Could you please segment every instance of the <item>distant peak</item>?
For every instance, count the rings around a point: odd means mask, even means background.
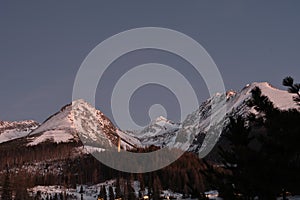
[[[162,125],[163,124],[176,124],[176,123],[168,119],[163,116],[160,116],[155,119],[151,121],[153,122],[149,123],[153,125],[156,124],[157,125],[158,124]]]
[[[38,125],[39,123],[33,120],[29,120],[13,121],[1,121],[0,119],[0,126],[8,126],[19,125],[23,125],[21,124],[26,125]]]
[[[164,117],[164,116],[161,116],[157,117],[154,121],[156,122],[163,121],[167,121],[169,120]]]

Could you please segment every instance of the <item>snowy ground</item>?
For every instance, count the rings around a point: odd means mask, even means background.
[[[115,180],[110,180],[105,182],[94,185],[89,186],[85,185],[77,185],[76,189],[65,188],[62,186],[37,186],[28,190],[31,196],[35,196],[39,191],[40,193],[42,198],[46,199],[48,197],[52,197],[53,198],[56,194],[58,197],[63,194],[68,195],[68,199],[81,199],[81,194],[80,192],[82,186],[83,190],[83,199],[86,200],[95,200],[100,192],[100,190],[101,186],[105,186],[107,194],[108,196],[109,194],[109,188],[111,185],[113,189],[115,192],[115,188],[114,186]],[[173,199],[183,199],[183,195],[179,193],[174,192],[170,190],[164,190],[161,192],[161,196],[168,200],[171,196],[172,198]],[[215,190],[205,192],[205,194],[209,199],[219,200],[222,200],[222,198],[217,196],[219,196],[219,192]],[[136,196],[138,197],[139,192],[138,192],[140,189],[140,185],[139,181],[134,181],[133,183],[132,181],[132,186],[135,191]],[[291,200],[300,200],[300,195],[297,195],[293,196],[289,196],[288,199]],[[144,192],[143,192],[146,196],[148,192],[147,187]],[[282,197],[278,197],[277,200],[282,200]],[[184,198],[187,200],[193,200],[190,198]],[[107,198],[109,199],[109,195]]]
[[[54,197],[56,193],[59,197],[60,194],[65,194],[69,196],[69,198],[74,199],[81,199],[81,195],[80,191],[82,186],[83,190],[84,191],[82,195],[84,200],[95,200],[100,192],[100,188],[104,185],[106,188],[107,194],[109,194],[108,190],[110,185],[112,187],[114,182],[115,181],[112,180],[108,181],[104,182],[106,183],[102,183],[95,185],[90,186],[84,185],[79,185],[74,189],[66,188],[62,186],[56,186],[58,185],[52,186],[37,186],[33,188],[29,189],[29,193],[33,196],[34,196],[40,191],[42,198],[46,199],[48,197],[46,196],[53,197]]]
[[[82,195],[83,199],[86,200],[93,200],[97,199],[101,186],[105,186],[107,194],[108,196],[109,194],[109,188],[111,185],[113,189],[115,192],[115,188],[114,186],[115,180],[110,180],[105,182],[90,186],[84,185],[77,185],[76,189],[65,188],[65,187],[57,185],[51,186],[37,186],[28,190],[30,195],[35,197],[37,193],[40,193],[42,198],[44,199],[52,197],[53,198],[56,194],[59,198],[60,195],[68,195],[68,199],[81,199],[81,195],[80,191],[82,186],[83,191],[84,191]],[[179,193],[174,192],[170,190],[163,190],[161,193],[161,197],[165,197],[165,199],[168,199],[168,197],[172,197],[172,199],[182,199],[183,195]],[[140,189],[140,185],[139,181],[134,181],[133,183],[132,181],[132,186],[135,191],[136,196],[138,197],[139,191]],[[143,192],[146,196],[148,192],[147,187],[144,192]],[[193,200],[190,198],[186,198],[186,200]],[[107,198],[109,199],[109,195]]]

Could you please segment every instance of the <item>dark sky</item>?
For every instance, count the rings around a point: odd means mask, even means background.
[[[64,105],[70,102],[72,98],[72,88],[76,73],[84,59],[91,50],[102,41],[111,36],[125,30],[140,27],[163,27],[173,29],[186,34],[202,44],[215,61],[223,77],[226,89],[240,90],[245,84],[257,81],[267,81],[277,87],[281,88],[281,79],[290,74],[300,82],[300,1],[194,1],[105,1],[39,1],[13,1],[0,1],[0,84],[1,88],[0,109],[0,120],[12,120],[33,119],[41,122]],[[96,107],[102,111],[111,118],[110,103],[111,90],[115,82],[122,73],[134,66],[149,62],[155,62],[167,64],[177,69],[189,79],[193,84],[200,100],[204,100],[209,96],[206,87],[202,79],[193,73],[189,64],[172,54],[155,50],[140,50],[121,57],[111,65],[97,90]],[[149,119],[147,114],[149,106],[156,103],[165,104],[169,119],[178,120],[178,103],[174,95],[165,88],[154,85],[148,85],[139,89],[132,97],[130,107],[133,117],[141,124],[146,124]]]

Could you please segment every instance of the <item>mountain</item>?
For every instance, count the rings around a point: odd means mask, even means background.
[[[217,106],[226,107],[226,116],[247,115],[250,113],[258,114],[248,103],[251,98],[251,90],[256,87],[260,88],[263,95],[267,96],[279,109],[286,110],[292,108],[297,108],[297,104],[293,100],[294,95],[282,90],[275,88],[266,82],[259,83],[255,82],[245,86],[239,93],[231,90],[224,94],[217,94],[203,102],[197,110],[192,113],[181,123],[175,123],[163,117],[158,117],[142,130],[134,131],[126,131],[120,130],[101,112],[83,100],[77,100],[65,106],[58,112],[52,115],[40,125],[36,122],[32,121],[12,122],[0,122],[0,141],[2,142],[22,137],[27,136],[27,146],[32,146],[40,144],[46,141],[51,141],[57,143],[77,142],[81,140],[87,149],[93,149],[100,146],[100,149],[110,148],[118,145],[118,138],[120,138],[121,148],[128,149],[138,147],[144,147],[153,145],[161,147],[170,146],[181,147],[177,140],[178,135],[183,135],[189,132],[194,132],[194,139],[188,150],[194,152],[198,152],[201,146],[206,146],[201,144],[206,134],[211,128],[210,117],[215,115],[212,111],[212,104],[218,102],[222,98],[226,99],[225,104]],[[228,116],[225,120],[217,125],[225,127],[228,122]]]
[[[225,94],[218,94],[215,96],[210,98],[201,105],[198,110],[188,116],[183,122],[182,129],[179,131],[185,132],[192,127],[195,131],[196,135],[192,145],[190,147],[188,151],[199,152],[201,146],[205,148],[206,143],[202,144],[203,138],[207,132],[214,128],[214,126],[210,126],[210,116],[212,116],[216,113],[212,113],[212,102],[216,101],[220,98],[226,98],[225,106],[226,108],[226,115],[224,121],[220,121],[220,124],[216,124],[224,129],[225,129],[229,122],[229,116],[246,116],[252,113],[256,115],[260,114],[253,108],[249,103],[252,98],[251,91],[256,87],[260,88],[263,95],[267,96],[274,106],[281,110],[295,109],[299,109],[299,107],[293,100],[294,95],[289,93],[286,91],[278,89],[266,82],[256,82],[247,85],[239,92],[230,91]]]
[[[0,121],[0,143],[7,142],[7,141],[23,137],[29,134],[32,130],[36,129],[39,125],[39,123],[35,121],[31,120],[27,120],[23,121],[12,121],[14,122],[8,121]]]
[[[28,146],[37,145],[43,142],[47,141],[51,141],[57,143],[61,143],[76,142],[80,141],[87,146],[87,149],[91,149],[91,147],[96,147],[104,149],[109,148],[114,146],[118,144],[117,130],[110,120],[100,111],[96,109],[92,106],[83,100],[77,100],[65,106],[58,112],[51,116],[46,120],[37,128],[30,133],[28,137]]]
[[[110,120],[100,111],[96,109],[88,103],[81,99],[72,102],[72,103],[62,107],[60,111],[52,115],[28,135],[28,142],[27,146],[32,146],[40,144],[47,141],[51,141],[57,143],[82,142],[85,146],[85,153],[96,151],[101,151],[118,146],[118,138],[120,138],[120,146],[124,149],[136,148],[138,146],[142,146],[138,139],[116,128]]]
[[[195,153],[199,153],[201,149],[208,145],[206,138],[216,126],[225,130],[229,123],[229,116],[246,116],[251,113],[261,115],[249,103],[252,97],[251,90],[258,86],[261,90],[262,94],[268,97],[278,109],[285,110],[298,107],[293,100],[293,94],[275,88],[266,82],[261,83],[253,83],[246,86],[239,92],[229,91],[224,94],[216,94],[204,102],[181,123],[175,123],[163,117],[158,117],[142,130],[134,131],[124,131],[119,129],[101,112],[83,100],[77,100],[63,107],[56,113],[52,115],[41,124],[33,121],[11,122],[0,121],[0,176],[4,177],[9,172],[11,181],[14,185],[14,190],[28,188],[33,188],[40,185],[55,185],[59,187],[76,188],[76,184],[94,184],[117,178],[120,173],[104,165],[90,154],[96,151],[102,156],[110,156],[108,150],[120,143],[121,147],[126,150],[140,147],[141,153],[150,150],[155,150],[158,148],[144,148],[152,145],[162,147],[181,147],[180,137],[190,137],[189,133],[193,134],[194,138],[189,144],[188,151],[174,163],[157,173],[156,178],[152,177],[155,183],[161,182],[163,186],[172,188],[189,194],[188,187],[182,187],[187,182],[189,186],[204,187],[205,179],[199,172],[206,167]],[[226,108],[225,120],[215,121],[211,126],[210,117],[218,114],[218,109],[212,109],[214,102],[218,108]],[[148,174],[136,176],[146,185],[149,181]],[[208,161],[219,161],[215,154],[209,154]],[[223,138],[221,135],[218,145],[222,145]],[[223,105],[219,102],[224,98]]]
[[[21,135],[17,138],[9,140],[0,144],[0,178],[8,170],[12,174],[11,178],[16,182],[30,187],[37,185],[54,184],[73,184],[78,183],[79,179],[86,183],[93,181],[103,181],[112,178],[112,172],[109,170],[91,155],[91,153],[104,151],[117,145],[118,141],[117,129],[107,117],[101,112],[83,100],[76,100],[62,108],[39,125],[34,123],[35,126],[30,126],[25,123],[22,127],[23,128],[27,125],[26,132]],[[1,122],[4,133],[10,132],[10,127],[8,123]],[[14,129],[21,130],[18,122],[13,122]],[[105,173],[100,177],[93,178],[92,173]],[[122,141],[123,148],[131,142]],[[26,182],[22,179],[26,176]]]
[[[140,142],[140,146],[144,147],[153,145],[156,146],[162,147],[169,146],[175,142],[175,136],[181,125],[180,123],[176,123],[163,117],[162,115],[154,120],[147,126],[143,129],[138,131],[131,132],[127,132],[127,134],[138,139]]]
[[[239,93],[231,90],[223,94],[217,94],[203,102],[198,109],[186,117],[182,124],[177,124],[163,118],[159,118],[153,122],[147,127],[134,135],[140,139],[141,143],[145,146],[155,145],[160,146],[171,146],[180,148],[182,144],[177,142],[177,138],[181,135],[185,135],[189,132],[194,133],[194,138],[189,147],[188,151],[199,153],[200,147],[205,148],[206,144],[204,139],[207,133],[217,125],[222,127],[225,129],[229,122],[228,117],[231,116],[246,116],[251,113],[258,114],[253,107],[249,106],[249,102],[252,97],[251,91],[256,87],[260,88],[263,95],[267,96],[274,105],[276,107],[282,110],[294,109],[300,109],[293,100],[294,95],[289,93],[286,91],[278,89],[266,82],[256,82],[246,85]],[[226,107],[226,113],[224,121],[215,122],[216,124],[211,125],[210,122],[211,118],[209,117],[216,115],[217,109],[212,112],[212,106],[215,102],[218,107]],[[223,97],[226,100],[224,105],[218,105],[218,103]]]

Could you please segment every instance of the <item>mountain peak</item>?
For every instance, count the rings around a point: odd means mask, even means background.
[[[150,122],[149,126],[165,126],[178,124],[168,119],[163,116],[160,116],[155,119]]]
[[[282,110],[286,110],[296,108],[294,109],[299,109],[299,106],[294,102],[293,98],[295,95],[288,92],[289,91],[279,89],[267,82],[254,82],[252,83],[247,85],[242,89],[241,94],[250,95],[251,95],[251,90],[256,87],[260,88],[262,95],[264,95],[268,97],[270,101],[274,104],[274,106]]]
[[[170,121],[168,119],[163,116],[160,116],[158,117],[151,122],[157,123],[158,122],[165,122]]]
[[[155,119],[157,120],[164,120],[164,121],[168,119],[163,116],[160,116]]]
[[[56,113],[52,115],[47,119],[36,129],[30,133],[31,140],[32,142],[28,145],[36,145],[47,140],[51,140],[57,143],[63,142],[67,142],[78,141],[80,136],[80,139],[84,138],[89,142],[96,142],[108,144],[109,143],[108,138],[111,140],[115,140],[113,133],[115,133],[116,129],[110,120],[100,111],[95,108],[83,99],[78,99],[68,104],[63,107]]]

